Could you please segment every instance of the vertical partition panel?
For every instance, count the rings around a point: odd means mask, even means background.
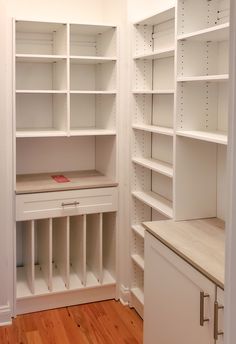
[[[53,269],[53,291],[69,288],[69,217],[64,217],[62,218],[57,218],[53,219],[53,260],[54,264]]]
[[[92,214],[87,216],[87,222],[86,239],[87,245],[86,249],[87,249],[86,255],[87,265],[87,285],[100,283],[102,279],[102,214]]]
[[[34,284],[35,280],[34,259],[34,232],[35,222],[33,221],[28,221],[24,223],[23,228],[23,262],[25,273],[26,278],[28,286],[32,294],[36,293],[35,292],[35,286]]]
[[[41,220],[38,220],[36,230],[37,250],[35,272],[36,283],[35,287],[36,289],[36,293],[47,291],[47,290],[52,291],[52,219],[45,219]]]
[[[116,214],[117,213],[114,212],[110,213],[104,213],[103,216],[103,271],[103,283],[109,283],[114,282],[114,281],[116,277]]]
[[[81,287],[81,283],[84,287],[86,283],[86,215],[79,216],[74,216],[70,217],[70,288],[76,288]]]

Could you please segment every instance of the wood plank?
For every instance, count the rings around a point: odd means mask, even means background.
[[[142,320],[133,309],[124,306],[120,303],[113,300],[88,304],[35,313],[19,316],[13,320],[13,326],[0,327],[0,340],[1,344],[14,344],[18,343],[27,344],[39,344],[43,343],[62,344],[72,344],[76,343],[87,344],[142,344],[143,324]]]
[[[167,221],[145,222],[144,225],[146,229],[165,245],[175,252],[208,278],[222,288],[224,288],[225,246],[225,239],[224,222],[216,218],[212,218],[210,219],[205,219],[175,222],[171,220]]]
[[[75,190],[93,188],[97,188],[117,186],[118,185],[115,181],[108,177],[95,170],[90,170],[86,171],[59,172],[61,173],[56,172],[48,173],[37,174],[17,175],[16,178],[16,194],[35,193],[55,191],[68,190]],[[69,182],[61,183],[56,182],[52,177],[54,175],[62,175],[69,179]]]

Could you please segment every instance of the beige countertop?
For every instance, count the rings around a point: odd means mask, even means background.
[[[184,221],[176,222],[172,220],[149,222],[144,222],[144,227],[161,242],[194,267],[212,281],[220,287],[224,289],[225,261],[225,239],[224,222],[216,218],[207,219]]]
[[[95,188],[111,187],[119,185],[115,181],[108,177],[95,170],[90,170],[88,171],[84,171],[62,172],[35,174],[17,175],[16,180],[16,194],[34,193],[55,191],[78,190],[80,189]],[[51,177],[55,175],[62,175],[69,179],[70,182],[58,183]]]

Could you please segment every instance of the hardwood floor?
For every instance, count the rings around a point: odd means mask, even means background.
[[[94,344],[142,344],[142,339],[143,323],[141,319],[134,310],[124,306],[120,303],[113,300],[106,301],[76,306],[75,306],[18,316],[13,322],[12,326],[0,327],[0,344]]]

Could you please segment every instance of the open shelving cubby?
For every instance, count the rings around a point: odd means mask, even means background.
[[[131,284],[131,302],[142,317],[144,304],[143,291],[144,286],[143,282],[144,266],[143,260],[144,252],[143,244],[144,240],[144,230],[141,222],[148,220],[173,218],[172,198],[173,188],[173,147],[174,125],[174,105],[175,85],[174,70],[175,48],[175,8],[171,7],[166,10],[158,13],[134,23],[133,66],[133,84],[132,95],[133,99],[132,114],[132,143],[131,154],[132,166],[131,201],[132,205],[131,220],[131,265],[132,269]]]

